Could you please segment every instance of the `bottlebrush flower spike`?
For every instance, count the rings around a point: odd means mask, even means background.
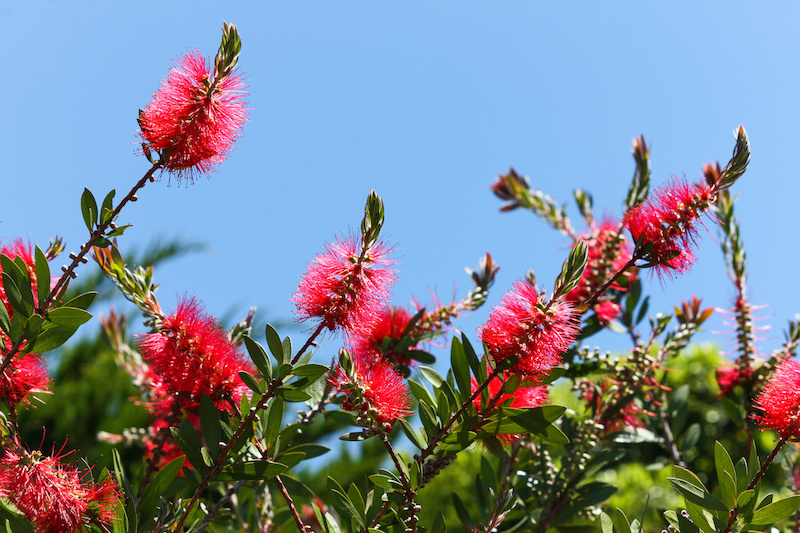
[[[7,402],[13,408],[19,405],[30,405],[32,395],[38,393],[52,394],[48,389],[50,382],[45,363],[38,354],[27,354],[20,357],[16,357],[4,370],[0,379],[0,400]],[[10,345],[10,341],[6,341],[6,351]]]
[[[488,355],[495,363],[511,358],[517,359],[509,371],[533,378],[547,375],[552,368],[561,362],[561,354],[573,343],[579,332],[578,321],[578,313],[571,303],[564,299],[553,300],[546,304],[540,301],[536,288],[526,281],[520,280],[514,284],[511,290],[503,296],[499,305],[493,309],[488,321],[479,329],[479,336],[486,345]]]
[[[244,360],[242,354],[230,341],[226,333],[212,316],[206,314],[194,299],[181,301],[176,312],[164,320],[158,332],[145,335],[139,343],[140,352],[154,375],[158,376],[162,388],[183,411],[196,414],[203,394],[209,396],[219,410],[230,412],[239,404],[242,395],[247,389],[239,376],[239,371],[254,372],[250,364]]]
[[[81,472],[60,462],[59,458],[45,456],[37,451],[31,452],[6,449],[0,463],[0,495],[14,504],[38,531],[50,533],[70,533],[88,530],[93,522],[97,521],[110,526],[115,516],[114,507],[121,501],[116,483],[108,476],[102,483],[90,483],[84,479],[90,475],[87,471]]]
[[[414,359],[405,355],[416,346],[416,342],[407,330],[413,317],[409,311],[403,307],[387,306],[380,311],[378,320],[374,322],[368,330],[358,332],[350,338],[349,344],[352,352],[368,359],[378,360],[385,359],[400,367],[409,367],[413,365]]]
[[[339,363],[328,376],[328,383],[335,389],[345,395],[343,408],[358,414],[358,422],[362,427],[389,432],[396,419],[404,419],[411,415],[410,406],[410,393],[402,375],[396,370],[390,362],[356,355],[352,359],[347,351],[341,350]]]
[[[247,112],[243,98],[246,93],[240,74],[234,74],[241,43],[236,26],[225,23],[223,29],[223,39],[212,69],[197,51],[189,51],[177,61],[148,105],[141,111],[139,116],[140,136],[143,140],[143,150],[146,155],[152,150],[161,154],[164,169],[180,178],[187,177],[192,180],[197,173],[209,173],[227,157],[246,119]]]
[[[754,405],[764,413],[752,415],[753,420],[767,430],[775,430],[782,439],[800,440],[800,363],[793,359],[787,359],[777,365],[773,374],[762,391],[754,401]]]
[[[688,184],[677,180],[656,190],[655,197],[630,209],[625,215],[623,223],[630,232],[642,258],[649,262],[641,267],[655,267],[659,276],[670,275],[674,272],[685,273],[693,263],[695,258],[693,251],[697,234],[694,222],[715,202],[715,194],[713,186],[706,183]]]
[[[392,250],[377,239],[383,222],[383,202],[373,190],[368,198],[364,217],[361,224],[361,240],[352,235],[343,240],[337,238],[335,243],[326,245],[324,251],[316,256],[301,279],[292,301],[296,306],[298,320],[321,319],[321,326],[333,331],[340,327],[350,335],[366,331],[379,319],[381,310],[389,301],[391,286],[396,279],[395,272],[388,267],[396,263],[386,256]]]
[[[567,294],[566,298],[577,306],[586,301],[619,271],[623,269],[633,257],[629,241],[620,232],[619,224],[610,219],[606,219],[598,226],[593,222],[591,226],[580,238],[587,245],[587,263],[578,285]],[[603,299],[594,304],[593,309],[601,325],[605,325],[618,316],[621,309],[618,303],[614,302],[612,294],[611,298]],[[635,269],[630,269],[606,290],[606,294],[613,293],[622,293],[626,291],[629,283],[636,278]]]

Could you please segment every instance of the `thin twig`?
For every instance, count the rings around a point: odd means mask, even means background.
[[[297,510],[292,499],[287,490],[279,474],[275,479],[277,485],[280,491],[287,503],[300,532],[305,533],[311,529],[303,523],[302,519]]]

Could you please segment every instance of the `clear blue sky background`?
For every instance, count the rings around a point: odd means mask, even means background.
[[[798,4],[739,2],[280,2],[0,2],[0,43],[4,52],[4,103],[0,108],[1,237],[6,241],[19,235],[46,246],[50,235],[61,234],[72,251],[87,238],[78,205],[83,186],[100,198],[113,187],[121,198],[149,166],[136,152],[136,117],[177,57],[192,47],[211,58],[217,50],[223,20],[237,24],[244,42],[240,62],[250,88],[250,120],[229,160],[211,177],[188,187],[164,180],[147,186],[119,220],[134,225],[120,242],[123,249],[141,248],[160,236],[204,243],[208,249],[157,269],[162,305],[173,310],[178,294],[195,294],[217,315],[239,318],[254,304],[266,319],[288,319],[293,311],[289,300],[306,265],[327,241],[358,226],[368,192],[373,187],[386,201],[385,237],[396,244],[401,271],[394,303],[426,302],[432,289],[444,300],[463,296],[472,284],[462,270],[489,250],[501,267],[490,305],[531,267],[549,288],[568,250],[565,239],[527,212],[501,213],[488,185],[511,166],[572,209],[571,190],[581,187],[593,193],[598,213],[618,216],[632,173],[631,140],[642,132],[650,143],[654,185],[675,176],[699,180],[703,163],[728,160],[734,145],[733,129],[743,123],[754,147],[751,167],[733,190],[742,197],[736,206],[749,256],[752,301],[771,305],[760,313],[774,326],[761,346],[766,353],[779,345],[786,320],[800,310],[797,155],[800,144],[800,44]],[[733,295],[716,241],[703,231],[698,260],[690,274],[662,285],[652,281],[653,311],[668,311],[680,300],[698,293],[709,306],[729,307]],[[489,312],[489,306],[457,324],[472,337]],[[608,336],[598,340],[613,350],[626,348],[625,338]],[[702,337],[728,346],[730,339],[709,333]],[[716,316],[707,330],[726,329]]]

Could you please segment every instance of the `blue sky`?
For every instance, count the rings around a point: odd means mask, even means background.
[[[45,246],[51,234],[64,236],[68,250],[76,250],[86,237],[78,203],[84,186],[100,197],[113,187],[121,198],[149,167],[136,152],[136,117],[175,60],[190,47],[211,58],[217,50],[223,20],[238,25],[244,42],[239,64],[249,86],[250,120],[231,156],[211,177],[187,186],[166,179],[147,186],[119,220],[134,225],[120,242],[122,248],[141,248],[161,236],[205,243],[207,250],[164,265],[156,271],[162,305],[173,310],[178,294],[195,294],[216,315],[238,317],[257,305],[263,318],[287,320],[293,311],[289,300],[307,264],[326,242],[358,226],[367,194],[375,188],[386,204],[385,237],[396,246],[400,272],[393,302],[406,305],[414,296],[425,304],[432,289],[444,300],[463,296],[472,284],[462,270],[490,251],[501,268],[489,304],[494,304],[527,269],[534,269],[540,282],[550,287],[567,252],[566,240],[527,212],[502,213],[488,185],[512,165],[545,192],[569,204],[575,223],[580,224],[570,196],[576,187],[592,192],[598,213],[618,216],[633,170],[630,141],[641,132],[650,144],[654,186],[674,176],[700,179],[702,164],[730,158],[736,126],[744,124],[754,149],[750,169],[733,189],[750,264],[750,292],[754,303],[771,305],[760,313],[773,325],[761,347],[766,353],[779,345],[786,320],[800,311],[799,269],[796,153],[800,144],[800,38],[796,30],[800,7],[790,2],[565,3],[561,2],[240,2],[0,2],[0,43],[5,51],[5,103],[0,109],[0,152],[4,193],[0,199],[0,238],[26,237]],[[703,232],[698,259],[690,274],[662,285],[651,282],[652,310],[668,312],[679,301],[697,293],[711,306],[729,307],[733,294],[715,238]],[[472,337],[489,312],[489,306],[456,324]],[[624,339],[609,335],[597,340],[613,351],[628,347]],[[707,332],[702,338],[726,346],[730,340]],[[717,315],[707,330],[726,330]]]

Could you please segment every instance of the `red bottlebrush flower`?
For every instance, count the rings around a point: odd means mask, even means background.
[[[540,301],[535,287],[521,279],[503,297],[499,305],[493,309],[488,321],[479,331],[479,336],[486,345],[489,357],[495,361],[502,361],[510,357],[516,357],[517,361],[509,371],[533,378],[546,375],[553,367],[561,362],[561,354],[573,343],[579,332],[577,312],[571,303],[565,300],[557,300],[545,305]]]
[[[413,317],[404,307],[385,306],[382,310],[377,321],[366,331],[357,332],[350,340],[351,352],[364,357],[376,359],[384,358],[401,367],[411,367],[415,360],[403,354],[416,347],[415,341],[408,345],[400,345],[404,334]]]
[[[638,247],[648,245],[653,246],[646,257],[656,268],[659,275],[670,274],[674,271],[681,273],[687,272],[695,258],[692,249],[695,243],[696,235],[695,222],[700,216],[715,200],[715,195],[711,186],[705,183],[689,184],[676,181],[657,190],[655,197],[630,209],[624,217],[624,224],[629,230]]]
[[[333,332],[339,326],[349,334],[366,331],[379,319],[381,309],[387,304],[390,296],[389,288],[397,278],[394,271],[387,267],[395,262],[385,256],[392,250],[379,242],[368,249],[363,255],[359,241],[353,235],[345,240],[336,239],[336,243],[326,245],[324,252],[317,255],[304,274],[292,299],[296,306],[299,321],[315,318],[321,319],[323,325]]]
[[[800,440],[800,363],[792,359],[787,359],[777,365],[773,374],[759,395],[754,401],[754,405],[762,411],[762,415],[755,414],[751,417],[766,430],[775,430],[784,439]]]
[[[158,332],[145,335],[139,343],[140,352],[152,371],[159,379],[165,393],[171,395],[179,408],[189,413],[197,413],[202,395],[207,394],[221,411],[232,412],[233,406],[238,405],[242,395],[247,389],[239,376],[240,371],[254,372],[252,366],[243,359],[241,352],[231,343],[226,333],[212,316],[205,314],[201,306],[193,299],[181,301],[176,312],[164,320]]]
[[[81,472],[60,462],[59,458],[43,456],[40,452],[21,451],[19,455],[8,448],[0,461],[0,495],[9,499],[31,523],[37,531],[49,533],[69,533],[87,530],[93,521],[99,521],[110,526],[115,516],[114,507],[120,502],[120,495],[115,482],[109,476],[100,484],[84,481],[89,472]]]
[[[347,410],[358,413],[360,426],[389,431],[396,420],[405,418],[411,415],[410,406],[410,393],[402,375],[388,361],[369,358],[356,355],[352,360],[352,367],[349,371],[339,365],[332,370],[328,377],[328,384],[345,395],[343,407]]]
[[[620,233],[619,224],[610,219],[606,219],[598,227],[594,224],[581,236],[581,240],[587,244],[587,263],[579,284],[567,294],[567,299],[578,306],[588,299],[619,271],[626,267],[632,257],[632,253],[629,241]],[[608,298],[597,302],[593,308],[601,324],[605,325],[619,315],[620,306]],[[629,283],[635,279],[635,269],[630,269],[606,290],[606,291],[625,292]]]
[[[536,386],[532,387],[519,387],[512,393],[502,393],[496,403],[496,405],[507,404],[506,407],[517,408],[525,408],[538,407],[546,403],[549,398],[546,386]],[[487,387],[490,400],[499,394],[503,383],[500,378],[495,378],[490,381]],[[496,436],[501,443],[510,445],[524,437],[520,434],[497,434]],[[482,414],[481,397],[480,395],[473,400],[473,405],[478,412]],[[478,389],[478,384],[476,379],[472,376],[471,381],[471,391],[474,392]]]
[[[247,112],[243,99],[245,86],[239,74],[227,73],[222,77],[215,66],[213,71],[197,50],[193,50],[181,57],[171,69],[152,99],[140,114],[140,136],[146,143],[146,148],[161,152],[169,149],[169,156],[163,168],[180,178],[185,176],[191,180],[196,173],[209,173],[227,157],[246,119]]]
[[[0,400],[8,402],[10,406],[15,407],[19,405],[31,405],[31,395],[38,393],[50,393],[47,389],[50,383],[46,366],[38,354],[27,354],[20,357],[16,357],[4,370],[0,379]],[[6,338],[7,346],[10,342]]]
[[[725,365],[716,369],[716,378],[720,391],[717,395],[730,395],[736,387],[752,377],[752,369],[748,367],[744,369],[738,366]]]

